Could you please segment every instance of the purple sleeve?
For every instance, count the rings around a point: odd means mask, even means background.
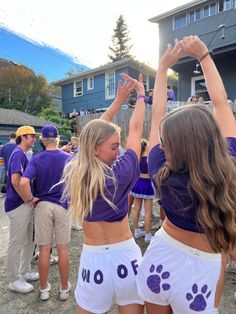
[[[33,157],[28,164],[23,174],[23,177],[26,177],[30,179],[31,180],[36,177],[36,169],[34,159],[34,157]]]
[[[166,160],[164,152],[160,147],[160,144],[159,144],[155,146],[154,146],[150,152],[148,158],[148,170],[150,178],[152,179],[154,175],[156,175],[159,170],[165,162]]]
[[[232,156],[236,158],[236,138],[232,137],[230,137],[226,138],[226,139],[228,143],[229,148],[229,152]]]
[[[127,184],[127,189],[130,185],[130,189],[139,177],[140,174],[138,157],[137,156],[135,152],[131,149],[127,149],[123,155],[117,159],[117,160],[112,167],[114,173],[117,180],[119,184]]]
[[[10,168],[11,166],[11,174],[18,173],[20,173],[22,175],[24,171],[25,167],[25,158],[26,158],[23,154],[19,153],[16,153],[16,155],[15,153],[13,157],[12,155],[11,163]]]

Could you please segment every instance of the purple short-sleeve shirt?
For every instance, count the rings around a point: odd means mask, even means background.
[[[54,187],[53,186],[59,182],[61,178],[65,164],[70,156],[69,154],[60,150],[45,150],[33,156],[28,165],[24,173],[23,172],[23,177],[29,178],[32,182],[33,186],[34,196],[39,198],[40,200],[55,203],[62,206],[66,209],[68,207],[66,202],[61,202],[61,199],[63,186],[61,185]]]
[[[174,172],[162,183],[161,190],[161,195],[159,195],[159,202],[160,206],[164,209],[167,217],[172,223],[180,228],[190,231],[202,233],[204,232],[202,227],[198,224],[196,216],[197,209],[199,204],[197,198],[198,197],[191,196],[188,191],[189,173],[187,172]],[[154,178],[165,162],[166,161],[164,151],[160,147],[160,145],[155,145],[157,146],[153,147],[149,155],[148,162],[148,168],[150,177],[153,181],[156,188],[157,188]],[[229,137],[227,140],[229,149],[229,153],[236,158],[236,138]]]
[[[128,211],[128,194],[134,184],[139,177],[140,173],[139,168],[139,162],[136,153],[131,149],[127,149],[125,153],[120,157],[116,161],[111,168],[114,174],[116,181],[116,188],[112,179],[107,178],[105,182],[105,194],[108,199],[115,205],[117,209],[113,209],[99,194],[94,202],[92,210],[87,216],[85,220],[88,221],[105,221],[109,222],[120,221],[125,217]]]
[[[12,174],[18,173],[22,175],[27,166],[28,162],[27,155],[21,148],[17,147],[13,150],[8,163],[8,171],[7,190],[5,204],[5,211],[8,212],[15,209],[16,208],[23,204],[24,202],[15,190],[12,184],[11,179]]]

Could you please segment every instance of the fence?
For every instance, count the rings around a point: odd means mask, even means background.
[[[128,135],[129,127],[129,121],[133,111],[133,109],[123,109],[118,112],[113,122],[120,126],[121,128],[121,141],[123,144]],[[77,134],[80,134],[81,131],[84,126],[85,125],[90,121],[94,119],[98,119],[102,114],[103,113],[96,113],[94,114],[90,114],[83,116],[79,116],[77,119]],[[143,138],[148,138],[150,129],[152,109],[149,105],[146,109],[145,116],[143,132]],[[170,111],[178,107],[182,106],[186,104],[186,102],[179,102],[175,101],[177,102],[169,102],[167,107],[167,111]],[[230,104],[234,113],[236,113],[236,104],[230,103],[232,104]],[[210,108],[212,108],[212,104],[208,103],[210,104],[205,104]]]

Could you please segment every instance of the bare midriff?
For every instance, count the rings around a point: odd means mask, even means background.
[[[145,178],[146,179],[150,178],[149,175],[150,174],[140,173],[140,178]]]
[[[88,245],[103,245],[116,243],[128,240],[133,237],[132,236],[132,235],[129,224],[128,215],[127,215],[122,219],[124,220],[113,222],[104,222],[106,221],[92,222],[84,221],[83,225],[84,233],[84,243]]]
[[[163,227],[164,229],[171,237],[184,244],[208,253],[214,253],[212,249],[210,247],[207,240],[205,235],[203,234],[185,230],[180,228],[176,226],[172,223],[167,218],[164,220]]]

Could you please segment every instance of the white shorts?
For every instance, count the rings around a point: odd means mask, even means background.
[[[78,305],[84,309],[93,313],[106,313],[111,307],[113,302],[119,305],[138,304],[145,304],[138,295],[137,291],[136,282],[137,269],[140,263],[142,256],[141,251],[133,238],[129,240],[113,244],[97,246],[83,245],[83,250],[81,255],[78,279],[75,294],[75,298]]]
[[[170,236],[161,228],[155,235],[150,244],[145,254],[138,270],[137,283],[138,293],[143,300],[149,303],[165,306],[170,305],[174,314],[192,314],[199,312],[202,314],[213,314],[216,286],[220,275],[221,261],[221,255],[203,252],[181,243]]]

